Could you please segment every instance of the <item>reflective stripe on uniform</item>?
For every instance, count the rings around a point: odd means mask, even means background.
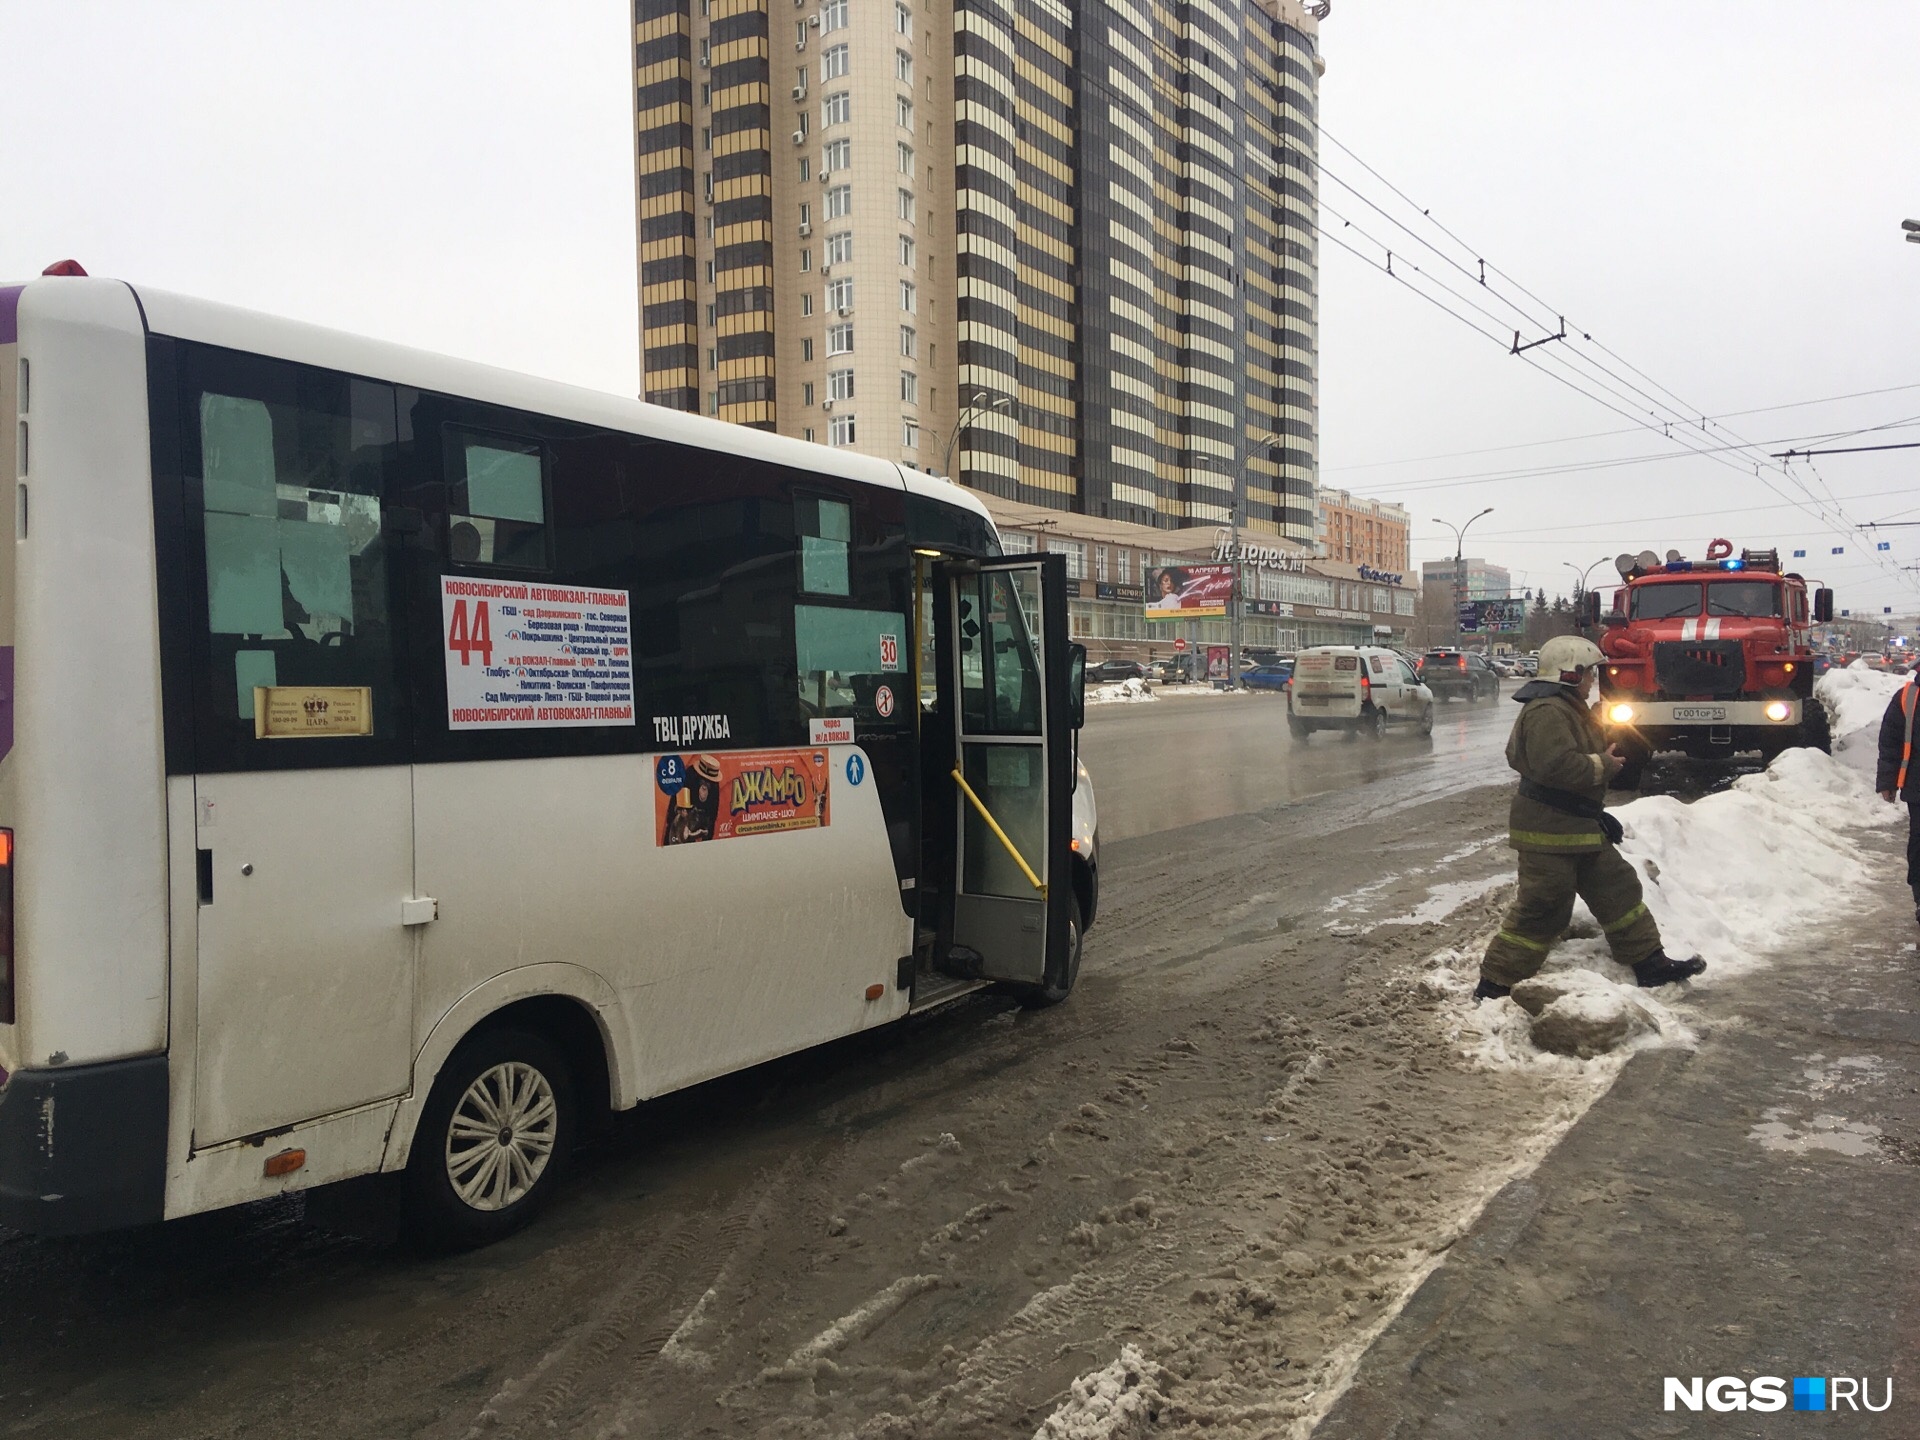
[[[1915,730],[1916,708],[1916,696],[1920,694],[1920,676],[1906,686],[1902,695],[1902,702],[1906,715],[1906,723],[1903,752],[1895,788],[1896,796],[1904,795],[1907,783],[1912,755]]]
[[[1516,845],[1529,845],[1545,848],[1571,847],[1605,844],[1605,838],[1600,832],[1564,834],[1510,830],[1510,842]]]
[[[1550,942],[1535,941],[1503,929],[1496,934],[1496,941],[1506,941],[1539,953],[1546,953],[1550,947]]]
[[[1623,929],[1648,913],[1647,905],[1643,901],[1635,906],[1625,914],[1612,922],[1603,924],[1603,929],[1605,933],[1611,934]]]

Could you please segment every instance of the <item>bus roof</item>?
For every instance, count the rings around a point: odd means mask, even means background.
[[[612,394],[154,288],[129,285],[139,303],[149,332],[430,390],[728,454],[739,455],[937,499],[992,521],[984,503],[963,487],[918,470],[837,447],[824,446]],[[114,280],[61,277],[30,281],[15,297],[23,301],[44,287],[123,284]]]

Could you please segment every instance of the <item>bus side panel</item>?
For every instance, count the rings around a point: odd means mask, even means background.
[[[19,977],[20,1061],[24,1066],[77,1065],[161,1052],[166,1048],[169,920],[153,513],[144,328],[133,294],[118,282],[63,278],[29,285],[18,304],[20,352],[31,364],[28,532],[16,546],[16,942]]]
[[[896,985],[899,959],[911,953],[911,922],[904,914],[871,763],[855,746],[825,747],[830,819],[824,827],[663,846],[656,831],[656,755],[637,755],[415,767],[418,892],[439,900],[439,915],[423,934],[420,1013],[425,1030],[471,989],[520,966],[560,960],[592,970],[613,986],[633,1024],[634,1094],[620,1099],[645,1098],[901,1017],[911,997]],[[419,1092],[433,1080],[417,1074]]]
[[[15,526],[18,507],[16,466],[21,439],[18,386],[20,375],[17,340],[17,306],[22,287],[0,287],[0,827],[14,826],[17,809],[15,782],[18,767],[11,759],[14,735],[14,656]],[[4,1006],[0,1006],[0,1071],[10,1071],[20,1063],[16,1029]]]

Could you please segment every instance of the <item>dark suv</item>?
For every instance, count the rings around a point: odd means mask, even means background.
[[[1480,654],[1440,648],[1427,652],[1420,663],[1420,678],[1439,700],[1463,698],[1473,701],[1497,699],[1500,692],[1499,677]]]

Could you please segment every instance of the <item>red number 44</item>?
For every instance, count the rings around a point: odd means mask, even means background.
[[[447,640],[447,647],[450,653],[456,652],[460,655],[462,667],[471,664],[474,652],[479,652],[482,666],[491,666],[493,648],[490,629],[490,605],[484,601],[475,602],[470,626],[467,600],[457,600],[451,620]]]

